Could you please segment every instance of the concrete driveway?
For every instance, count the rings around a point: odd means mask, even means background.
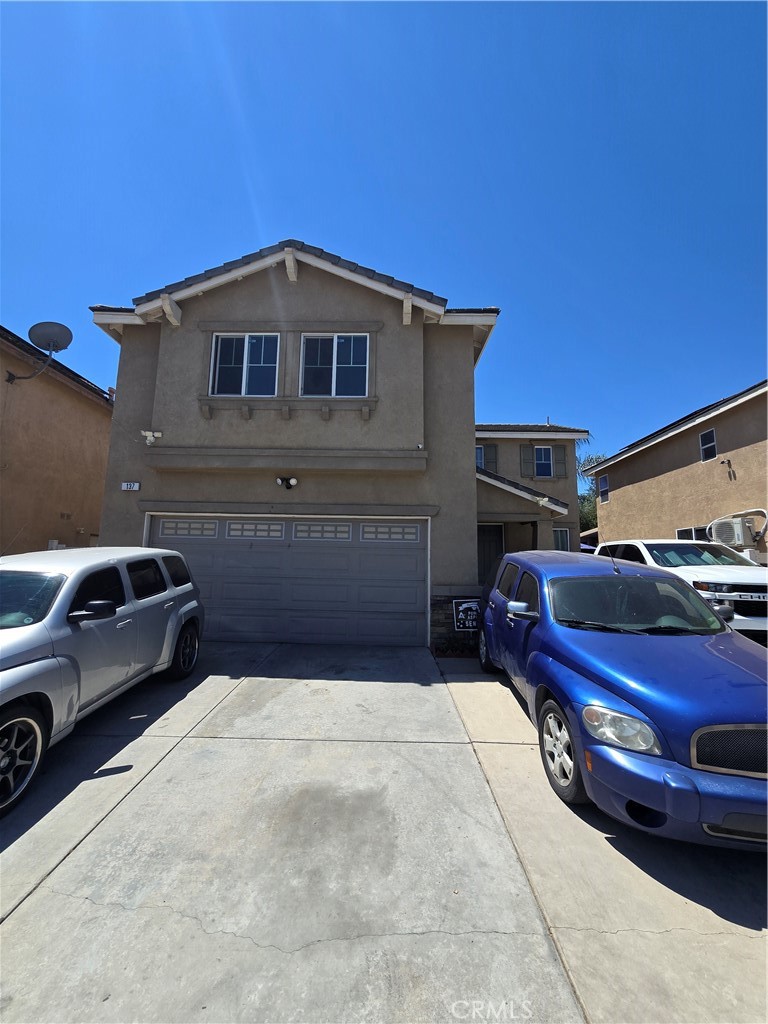
[[[46,772],[29,798],[4,823],[1,874],[3,1021],[207,1021],[301,1022],[508,1020],[579,1021],[582,1013],[455,704],[435,661],[426,650],[207,644],[197,674],[181,684],[150,679],[90,718],[49,754]]]
[[[573,812],[558,801],[545,782],[532,726],[510,688],[478,672],[475,661],[434,661],[426,650],[207,644],[197,674],[182,684],[149,680],[91,717],[49,754],[46,772],[31,797],[3,822],[0,886],[4,1021],[419,1022],[487,1021],[752,1022],[765,1020],[766,860],[758,856],[659,841],[624,828],[589,808]]]
[[[475,660],[442,662],[449,685],[550,931],[588,1021],[621,1024],[668,1022],[762,1022],[766,1020],[766,865],[765,856],[660,840],[621,825],[590,806],[573,811],[556,798],[545,779],[537,744],[537,733],[513,691],[500,681],[478,673]]]

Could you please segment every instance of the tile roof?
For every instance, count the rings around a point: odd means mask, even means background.
[[[587,429],[563,426],[554,424],[519,424],[515,423],[497,424],[485,424],[477,423],[475,427],[477,431],[498,431],[517,432],[536,433],[557,432],[588,433]]]
[[[136,306],[157,299],[164,293],[171,293],[175,291],[218,276],[262,259],[270,255],[279,253],[288,248],[307,253],[357,275],[380,282],[438,305],[446,306],[447,299],[408,283],[345,259],[337,255],[295,239],[286,239],[273,245],[265,247],[236,259],[138,296],[133,301]]]

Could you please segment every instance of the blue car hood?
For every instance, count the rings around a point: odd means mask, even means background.
[[[545,654],[633,705],[657,725],[670,745],[677,761],[688,764],[690,739],[693,732],[705,725],[737,723],[765,723],[768,712],[767,658],[765,648],[732,631],[710,636],[645,635],[637,636],[554,627]]]

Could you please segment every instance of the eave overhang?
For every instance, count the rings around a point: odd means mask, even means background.
[[[294,240],[289,240],[171,285],[160,291],[150,292],[135,299],[133,307],[92,306],[93,322],[118,342],[126,325],[139,326],[165,319],[174,326],[180,326],[183,313],[180,303],[263,270],[284,264],[289,282],[296,283],[300,277],[299,264],[315,267],[401,302],[403,324],[410,324],[414,307],[422,311],[425,323],[472,326],[476,363],[496,322],[499,310],[494,307],[479,309],[447,309],[447,300],[426,291]]]

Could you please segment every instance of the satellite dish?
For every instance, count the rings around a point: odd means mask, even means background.
[[[71,330],[63,324],[55,322],[40,322],[29,328],[28,335],[29,339],[36,347],[49,352],[59,352],[67,348],[73,340],[73,336]]]

